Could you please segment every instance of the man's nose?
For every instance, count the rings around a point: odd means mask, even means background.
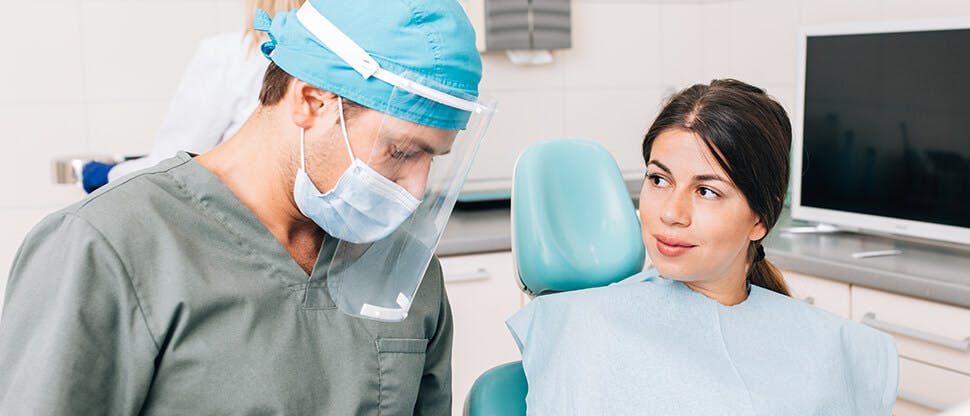
[[[422,200],[425,194],[431,166],[431,157],[427,159],[408,167],[402,172],[400,172],[400,177],[396,182],[413,196],[417,199]]]

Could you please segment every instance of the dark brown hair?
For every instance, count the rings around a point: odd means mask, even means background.
[[[259,97],[260,106],[273,106],[279,103],[285,95],[290,82],[294,78],[274,63],[270,62],[265,73]],[[346,119],[352,118],[362,107],[355,102],[343,97],[343,105]]]
[[[759,88],[733,79],[713,80],[709,85],[698,84],[681,91],[670,98],[648,131],[642,145],[644,161],[649,162],[652,143],[663,132],[670,129],[683,129],[699,136],[743,195],[751,209],[769,232],[776,223],[781,213],[788,184],[790,164],[791,126],[788,116],[781,105]],[[781,273],[769,262],[759,256],[761,240],[750,243],[747,257],[751,264],[747,278],[750,283],[786,295],[790,295]]]
[[[259,97],[261,106],[272,106],[278,104],[284,96],[292,76],[279,67],[271,61],[265,73]]]

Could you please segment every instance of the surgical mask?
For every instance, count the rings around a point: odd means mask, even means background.
[[[312,220],[331,236],[341,240],[357,244],[370,243],[383,239],[400,227],[403,222],[409,218],[421,202],[402,187],[375,171],[364,162],[355,157],[351,148],[343,114],[342,99],[338,97],[338,109],[341,129],[352,163],[343,173],[332,190],[322,194],[307,175],[305,160],[305,130],[301,128],[300,147],[301,166],[296,175],[293,192],[296,204],[301,213]]]

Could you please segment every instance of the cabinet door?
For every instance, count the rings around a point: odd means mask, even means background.
[[[445,282],[454,317],[453,384],[453,415],[461,415],[464,402],[470,388],[479,375],[497,365],[521,359],[520,354],[504,322],[521,308],[522,301],[521,294],[514,277],[512,257],[510,251],[486,254],[446,257],[441,258]]]
[[[970,398],[970,376],[904,358],[900,358],[900,382],[898,390],[898,398],[893,412],[895,416],[930,416],[964,402]]]
[[[843,283],[789,271],[783,269],[782,273],[792,293],[792,297],[846,318],[850,318],[850,285]]]
[[[970,309],[963,308],[857,286],[852,286],[852,316],[854,320],[860,321],[894,336],[900,356],[970,375]]]

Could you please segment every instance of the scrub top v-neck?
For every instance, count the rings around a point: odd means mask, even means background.
[[[12,267],[0,332],[0,414],[51,414],[174,415],[197,414],[307,415],[372,415],[449,414],[451,406],[450,369],[452,322],[438,262],[431,262],[407,319],[401,323],[384,323],[349,317],[336,309],[327,290],[326,275],[337,240],[326,239],[309,277],[253,213],[213,174],[183,152],[155,167],[113,184],[72,206],[47,217],[28,235]]]

